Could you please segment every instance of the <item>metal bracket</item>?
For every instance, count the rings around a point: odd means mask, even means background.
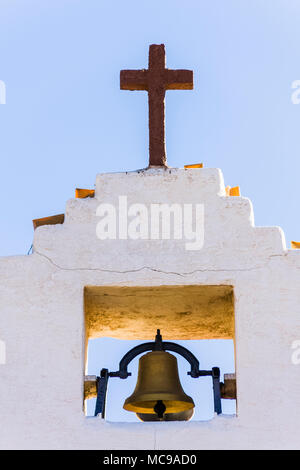
[[[102,369],[100,373],[100,377],[97,377],[97,398],[96,403],[95,412],[94,416],[98,416],[100,413],[103,420],[105,417],[105,412],[106,398],[109,375],[108,369]]]
[[[182,356],[189,362],[191,366],[191,370],[188,374],[195,378],[199,377],[200,370],[199,369],[199,362],[197,358],[186,348],[176,343],[162,341],[162,338],[160,334],[160,330],[157,331],[155,342],[150,342],[141,344],[133,348],[126,353],[121,360],[119,364],[119,370],[115,372],[110,372],[110,377],[118,377],[124,379],[131,375],[127,369],[129,364],[135,357],[144,352],[151,351],[156,351],[160,350],[165,351],[172,351]]]
[[[214,403],[214,410],[218,415],[222,413],[221,395],[220,382],[220,369],[217,367],[213,367],[212,372],[213,387]]]

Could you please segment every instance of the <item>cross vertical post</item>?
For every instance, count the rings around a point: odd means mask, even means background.
[[[143,90],[148,92],[149,122],[149,167],[154,166],[158,166],[167,167],[165,143],[165,90],[183,89],[188,90],[193,89],[193,72],[189,70],[174,70],[165,68],[165,46],[163,45],[150,45],[149,50],[149,58],[148,69],[136,70],[121,70],[120,75],[120,88],[123,90]]]
[[[150,155],[149,165],[154,166],[166,166],[165,126],[165,82],[164,78],[165,62],[165,51],[164,47],[152,45],[149,49],[148,84],[148,101],[149,123],[149,157]]]

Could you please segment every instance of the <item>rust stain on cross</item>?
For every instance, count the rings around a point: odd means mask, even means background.
[[[161,166],[166,167],[165,130],[165,90],[189,90],[193,89],[193,71],[180,69],[174,70],[165,68],[165,46],[163,45],[150,45],[149,50],[149,62],[148,69],[136,70],[122,70],[120,73],[120,88],[123,90],[148,90],[149,118],[149,166]]]

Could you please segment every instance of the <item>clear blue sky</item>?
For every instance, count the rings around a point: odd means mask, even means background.
[[[66,200],[73,197],[75,187],[93,188],[96,173],[131,170],[148,166],[147,93],[119,91],[119,69],[147,67],[148,44],[165,44],[168,68],[189,68],[194,70],[194,91],[167,91],[166,107],[167,151],[169,166],[180,167],[188,163],[203,162],[206,167],[218,167],[223,170],[226,185],[240,185],[242,193],[253,201],[256,225],[280,225],[286,233],[287,241],[300,239],[299,203],[300,195],[299,175],[300,171],[300,106],[291,103],[292,82],[300,78],[300,0],[170,0],[134,1],[70,0],[0,0],[0,79],[6,83],[7,103],[0,106],[1,204],[1,236],[0,255],[25,254],[33,241],[32,219],[64,212]],[[216,361],[220,361],[226,350],[218,347]],[[116,355],[113,362],[117,364],[120,357]]]

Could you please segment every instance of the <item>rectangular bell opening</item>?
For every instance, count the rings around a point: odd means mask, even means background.
[[[86,340],[86,367],[84,407],[86,416],[93,416],[95,411],[96,395],[95,377],[100,375],[100,370],[105,367],[110,371],[118,371],[120,359],[136,345],[154,340],[157,327],[161,330],[163,341],[171,341],[181,345],[190,350],[200,362],[200,369],[220,368],[221,375],[220,380],[226,384],[225,394],[226,398],[222,399],[222,414],[236,416],[236,401],[230,394],[230,386],[235,385],[234,301],[233,287],[225,285],[201,286],[112,287],[87,286],[84,293]],[[211,376],[194,378],[187,374],[191,365],[179,354],[169,351],[177,358],[180,381],[185,393],[193,398],[195,405],[192,421],[207,421],[215,416]],[[123,409],[124,400],[131,395],[136,385],[140,354],[129,365],[127,370],[133,374],[125,380],[115,377],[110,378],[108,382],[105,419],[114,422],[139,422],[136,414]]]

